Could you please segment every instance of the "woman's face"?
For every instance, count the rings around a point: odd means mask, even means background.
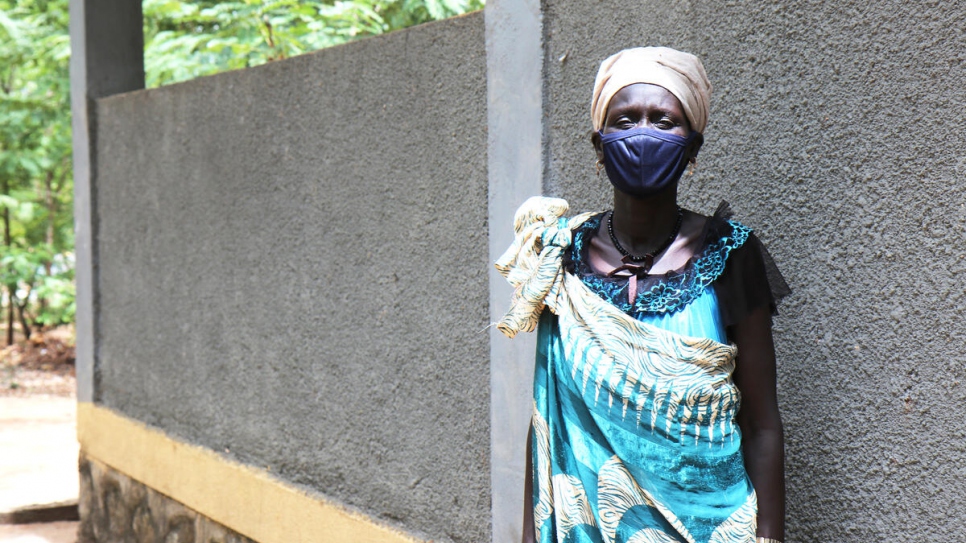
[[[684,137],[689,136],[690,128],[686,115],[680,102],[675,96],[663,87],[651,84],[637,83],[623,88],[614,95],[609,104],[603,130],[603,134],[643,127],[666,131]]]
[[[663,87],[651,84],[637,83],[623,88],[616,93],[610,101],[602,130],[603,134],[644,127],[663,131],[683,137],[690,135],[690,126],[680,101],[671,93]],[[600,135],[595,132],[591,137],[599,158],[603,159]]]

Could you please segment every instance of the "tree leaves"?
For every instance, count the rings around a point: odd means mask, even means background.
[[[68,64],[69,60],[68,9],[66,0],[0,0],[0,189],[0,286],[4,287],[7,303],[15,303],[19,311],[32,322],[54,324],[72,319],[73,289],[72,253],[73,249],[71,149]],[[57,297],[57,304],[47,299],[47,295]]]
[[[483,0],[247,0],[220,2],[208,0],[186,1],[164,0],[143,0],[147,86],[153,87],[220,72],[254,66],[345,42],[483,8]]]

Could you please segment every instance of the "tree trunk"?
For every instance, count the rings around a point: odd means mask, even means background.
[[[14,306],[12,298],[9,287],[7,289],[8,293],[7,316],[7,345],[14,345],[14,330],[13,326],[14,318]]]
[[[56,206],[55,191],[53,187],[53,183],[55,175],[52,167],[46,174],[44,181],[44,202],[47,212],[47,218],[45,236],[45,243],[49,252],[48,258],[44,259],[43,265],[46,277],[51,277],[52,271],[52,262],[54,251],[55,221]],[[45,297],[37,297],[38,309],[37,313],[38,317],[44,313],[47,305],[47,301]],[[21,315],[21,321],[25,320]]]
[[[26,307],[28,303],[26,299],[22,304],[18,303],[16,304],[18,311],[19,319],[22,329],[23,334],[25,339],[29,340],[31,336],[32,329],[28,322],[26,315]],[[11,303],[11,307],[13,307],[13,303]]]
[[[52,187],[54,176],[54,171],[52,169],[47,172],[45,179],[45,202],[48,214],[45,237],[45,241],[51,253],[51,257],[45,260],[44,265],[45,271],[48,278],[51,274],[52,262],[52,257],[54,250],[55,220],[56,208],[56,201],[54,197],[55,193]]]
[[[14,303],[15,289],[8,285],[6,285],[8,305],[7,310],[7,345],[13,345],[14,341]],[[2,214],[2,219],[4,230],[4,242],[6,247],[10,248],[12,244],[11,237],[11,230],[9,209],[5,207]],[[2,185],[3,195],[9,194],[9,180],[3,179]]]

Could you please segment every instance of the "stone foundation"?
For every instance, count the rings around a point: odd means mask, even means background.
[[[88,458],[82,453],[79,461],[80,481],[79,509],[81,519],[77,543],[255,543],[255,542],[207,518],[164,495],[106,466]]]

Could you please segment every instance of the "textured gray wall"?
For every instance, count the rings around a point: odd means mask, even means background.
[[[576,210],[609,208],[609,184],[595,178],[590,138],[589,103],[597,64],[616,50],[635,45],[666,45],[690,51],[702,58],[715,88],[710,125],[695,175],[682,183],[683,201],[692,208],[709,213],[720,199],[729,199],[743,221],[758,229],[794,290],[776,321],[781,403],[786,428],[789,542],[962,541],[966,532],[966,362],[966,318],[964,236],[966,232],[966,53],[964,47],[966,9],[958,2],[747,2],[621,1],[607,4],[577,0],[545,0],[547,152],[546,191],[568,198]]]
[[[438,541],[481,542],[490,538],[487,201],[484,19],[477,13],[256,68],[99,100],[96,180],[100,279],[98,400],[110,408],[279,475],[409,531]]]

